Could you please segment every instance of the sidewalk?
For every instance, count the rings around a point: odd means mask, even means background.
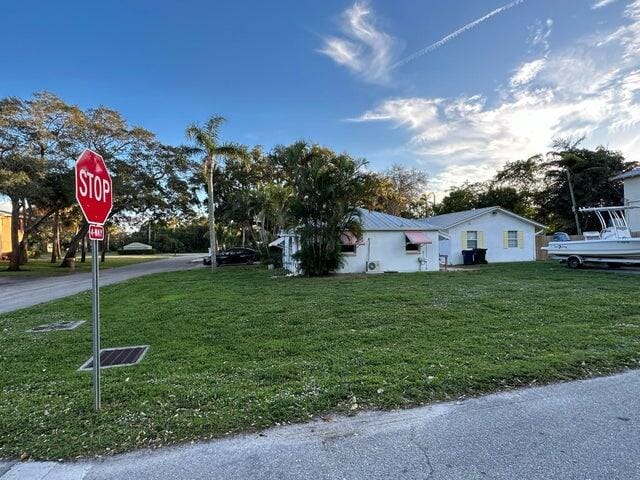
[[[640,479],[640,370],[614,376],[501,393],[460,402],[453,402],[394,412],[369,412],[350,417],[333,417],[306,424],[278,427],[259,434],[244,435],[205,443],[153,450],[139,451],[95,461],[60,463],[50,462],[0,463],[0,480],[194,479],[246,480],[251,479],[295,480],[303,479],[352,480],[395,479],[577,479]]]

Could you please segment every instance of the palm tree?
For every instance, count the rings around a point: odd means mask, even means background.
[[[220,116],[213,116],[201,126],[195,123],[189,126],[186,131],[186,135],[194,144],[193,152],[203,157],[203,174],[207,183],[209,228],[211,255],[211,267],[214,272],[217,266],[216,262],[217,242],[215,230],[215,210],[214,193],[213,189],[214,185],[214,171],[216,167],[216,161],[218,157],[229,158],[244,158],[248,157],[247,151],[245,147],[241,145],[233,143],[220,143],[219,136],[219,130],[225,119]]]

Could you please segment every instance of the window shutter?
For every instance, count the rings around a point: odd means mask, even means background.
[[[508,249],[509,243],[508,235],[508,231],[504,230],[506,231],[503,231],[503,247],[504,249]]]
[[[478,231],[477,234],[477,238],[478,248],[485,248],[484,233],[483,231]]]
[[[519,230],[517,234],[518,247],[522,249],[524,249],[524,232],[521,230]]]
[[[462,249],[466,249],[467,247],[467,231],[465,230],[464,229],[461,233],[461,247]]]

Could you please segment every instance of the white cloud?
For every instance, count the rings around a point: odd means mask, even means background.
[[[417,97],[389,99],[361,115],[358,121],[385,121],[407,130],[410,136],[408,148],[434,175],[432,185],[436,190],[443,191],[466,180],[477,181],[488,179],[507,161],[524,158],[548,151],[553,138],[586,135],[591,146],[602,144],[621,150],[631,159],[636,158],[640,137],[640,8],[640,0],[634,0],[625,11],[625,24],[603,38],[581,39],[571,47],[522,64],[516,69],[509,82],[510,88],[492,102],[483,95],[442,98]]]
[[[545,51],[549,50],[549,38],[551,34],[553,25],[553,21],[550,17],[546,21],[542,22],[539,21],[535,23],[530,39],[532,46],[541,46]]]
[[[355,3],[342,13],[342,23],[343,37],[330,36],[323,38],[323,45],[319,52],[329,57],[338,64],[344,66],[365,80],[373,83],[388,84],[391,78],[390,71],[414,60],[439,48],[460,35],[493,17],[525,2],[525,0],[514,0],[468,23],[437,41],[393,63],[393,53],[397,42],[394,38],[376,27],[372,10],[367,2],[363,0]],[[549,34],[552,22],[547,19],[548,31],[541,34],[545,42]]]
[[[591,8],[593,9],[597,9],[602,8],[617,1],[618,0],[599,0],[594,3]]]
[[[368,82],[385,84],[389,81],[389,68],[395,43],[394,38],[376,28],[372,11],[366,2],[356,2],[342,14],[342,29],[345,36],[341,38],[333,36],[324,38],[324,46],[318,51],[326,55],[339,64],[344,66]]]
[[[531,82],[545,66],[546,60],[543,58],[521,64],[510,79],[510,83],[512,87],[517,87],[525,85]]]
[[[623,56],[625,60],[630,61],[637,60],[640,50],[640,0],[634,0],[625,7],[625,16],[631,20],[627,25],[624,25],[615,31],[601,43],[605,44],[618,41],[624,48]]]

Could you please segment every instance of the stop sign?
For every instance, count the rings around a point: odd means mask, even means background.
[[[92,150],[86,149],[79,157],[75,165],[75,176],[76,198],[88,223],[102,225],[108,217],[111,211],[113,205],[112,188],[112,181],[102,157]]]

